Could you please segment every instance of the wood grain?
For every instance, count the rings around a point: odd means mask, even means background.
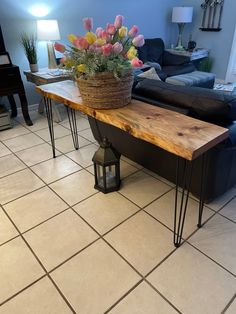
[[[61,82],[38,86],[36,87],[36,91],[40,93],[45,97],[61,102],[74,109],[78,110],[103,122],[107,123],[123,130],[135,137],[151,143],[169,152],[188,160],[193,160],[228,137],[228,129],[227,129],[189,117],[179,113],[148,104],[137,100],[132,100],[130,104],[123,108],[108,110],[101,110],[93,109],[83,105],[78,88],[73,81],[64,81]]]

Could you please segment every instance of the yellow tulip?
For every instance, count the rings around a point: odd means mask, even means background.
[[[137,49],[136,48],[132,46],[132,48],[131,46],[127,53],[127,56],[129,60],[130,60],[134,59],[137,55]]]
[[[97,39],[97,36],[92,32],[87,32],[85,36],[84,37],[90,45],[94,43]]]
[[[127,35],[128,30],[127,27],[122,26],[119,30],[119,37],[122,38],[126,37]]]
[[[83,73],[87,72],[86,71],[86,65],[85,64],[81,64],[77,66],[77,71]]]
[[[100,38],[96,40],[95,43],[99,45],[99,46],[103,46],[106,42],[106,41],[107,40],[103,39]]]
[[[72,44],[74,41],[75,40],[78,38],[73,34],[70,34],[69,36],[68,34],[68,39]]]

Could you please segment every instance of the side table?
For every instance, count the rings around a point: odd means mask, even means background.
[[[209,56],[209,50],[204,48],[198,48],[191,52],[185,50],[181,51],[182,50],[169,49],[165,49],[169,52],[173,54],[178,55],[189,57],[190,57],[190,61],[193,61],[201,59],[206,58]]]
[[[71,78],[67,73],[62,70],[54,70],[46,68],[42,68],[37,72],[24,71],[24,73],[28,81],[35,84],[36,86],[63,81]],[[54,102],[52,107],[54,120],[56,122],[60,122],[63,120],[62,119],[58,110]],[[39,114],[44,112],[44,104],[43,99],[41,99],[38,110]]]

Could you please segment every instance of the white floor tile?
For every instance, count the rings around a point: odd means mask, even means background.
[[[7,140],[4,141],[4,144],[14,152],[18,152],[18,151],[22,150],[44,143],[42,139],[39,138],[39,137],[32,133],[29,133],[29,134],[18,136],[18,137]]]
[[[94,314],[103,313],[129,290],[133,286],[141,279],[134,270],[118,255],[107,245],[101,240],[99,240],[53,272],[51,274],[56,283],[65,295],[77,313],[85,313]]]
[[[205,314],[220,314],[236,292],[236,278],[199,252],[187,244],[183,244],[180,248],[175,251],[171,256],[147,277],[147,280],[151,282],[157,289],[163,295],[183,313],[194,314],[204,313]]]
[[[216,215],[196,233],[190,238],[189,242],[198,248],[207,255],[227,269],[236,275],[236,251],[235,247],[236,231],[236,224],[223,217],[219,215]]]
[[[71,310],[69,308],[49,279],[45,277],[28,288],[14,298],[0,307],[0,314],[24,314],[28,313],[35,314],[70,314]]]
[[[159,223],[147,214],[143,212],[139,212],[139,213],[130,218],[105,236],[105,239],[142,274],[145,275],[150,271],[168,255],[174,248],[172,241],[173,237],[173,233]]]
[[[52,189],[70,205],[74,205],[79,202],[88,197],[98,192],[94,188],[94,178],[91,174],[84,170],[82,170],[78,172],[60,180],[50,185]]]
[[[17,158],[17,157],[12,154],[5,156],[0,158],[0,178],[23,169],[27,167]]]
[[[47,187],[44,187],[40,189],[18,199],[5,205],[4,204],[4,208],[12,219],[21,232],[23,232],[29,229],[51,217],[64,210],[68,207],[56,194]]]
[[[27,149],[19,152],[16,152],[16,155],[29,166],[32,166],[36,164],[44,161],[53,158],[52,148],[49,144],[45,143]],[[56,150],[56,156],[59,156],[61,153]]]
[[[56,158],[54,158],[31,167],[31,168],[42,180],[48,184],[59,179],[77,171],[81,170],[81,167],[70,159],[65,156],[59,156]]]
[[[139,171],[123,180],[122,185],[120,192],[122,194],[135,203],[142,208],[148,204],[166,192],[171,189],[171,187],[160,181],[154,178],[142,171]]]
[[[40,179],[29,170],[25,169],[16,173],[0,179],[0,187],[1,185],[0,194],[0,204],[4,204],[15,199],[24,195],[43,186],[44,184]]]

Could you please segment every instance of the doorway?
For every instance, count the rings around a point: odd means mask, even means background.
[[[235,27],[235,32],[234,34],[232,46],[230,56],[227,70],[226,75],[225,81],[226,83],[230,82],[232,83],[236,83],[236,29]]]

